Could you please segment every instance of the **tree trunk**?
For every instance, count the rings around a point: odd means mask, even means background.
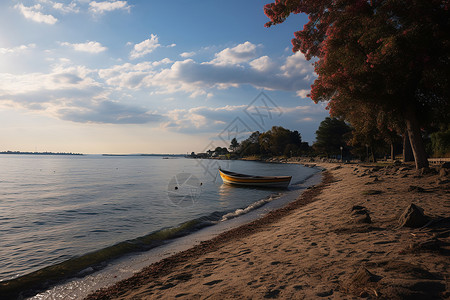
[[[420,169],[429,166],[427,155],[425,149],[422,138],[421,133],[420,127],[415,113],[411,108],[408,108],[405,115],[406,125],[407,130],[415,161],[416,169]]]
[[[393,142],[392,141],[390,146],[391,150],[391,159],[394,163],[395,159],[394,146]]]
[[[414,158],[407,130],[405,133],[403,135],[403,162],[407,162],[414,161]]]

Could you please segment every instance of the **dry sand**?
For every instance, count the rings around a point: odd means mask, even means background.
[[[324,173],[324,183],[306,191],[297,201],[284,209],[272,213],[264,218],[225,233],[216,238],[150,266],[131,278],[89,296],[88,299],[258,299],[268,298],[291,299],[356,299],[360,298],[377,299],[445,299],[450,297],[449,265],[450,241],[450,209],[448,173],[419,175],[410,167],[398,167],[378,168],[350,165],[323,165],[330,170]],[[422,228],[410,228],[398,225],[400,216],[411,203],[421,207],[432,222]]]

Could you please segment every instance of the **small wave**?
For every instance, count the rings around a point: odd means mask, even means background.
[[[238,209],[233,212],[228,213],[222,216],[222,217],[221,221],[225,221],[248,213],[280,197],[282,195],[279,193],[272,195],[268,197],[255,202],[243,209]]]
[[[214,212],[212,214],[183,223],[178,226],[163,229],[135,239],[124,241],[106,248],[77,257],[66,260],[58,264],[49,266],[31,273],[10,280],[0,281],[0,294],[8,298],[16,298],[20,295],[25,296],[32,296],[38,291],[65,279],[78,276],[84,276],[94,271],[102,269],[106,264],[106,262],[131,253],[145,251],[164,244],[169,240],[184,236],[208,226],[216,224],[224,213]]]

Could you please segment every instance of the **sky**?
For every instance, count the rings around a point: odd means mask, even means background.
[[[240,141],[255,131],[267,131],[273,126],[280,126],[300,132],[303,140],[312,143],[319,124],[328,114],[323,103],[315,104],[307,95],[315,78],[311,61],[306,61],[302,53],[293,53],[290,41],[295,31],[302,29],[307,20],[305,15],[292,15],[285,23],[267,28],[263,26],[269,19],[264,15],[263,6],[271,0],[224,1],[212,0],[127,1],[55,0],[13,0],[0,2],[0,150],[70,152],[91,154],[110,153],[179,153],[204,152],[217,146],[227,147],[234,136]]]

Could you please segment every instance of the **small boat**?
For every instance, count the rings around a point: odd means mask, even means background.
[[[266,187],[287,188],[291,180],[292,176],[258,176],[242,174],[229,171],[223,170],[219,168],[219,172],[222,179],[224,183],[232,184],[237,185],[251,186]]]

